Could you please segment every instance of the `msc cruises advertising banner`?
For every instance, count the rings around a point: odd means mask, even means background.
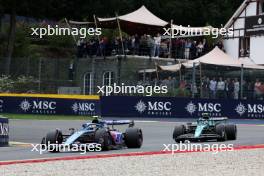
[[[66,115],[85,115],[89,116],[98,115],[100,114],[100,104],[99,100],[87,100],[83,99],[51,98],[28,97],[7,97],[5,96],[1,97],[0,95],[0,113],[10,113],[29,114],[33,114]]]
[[[230,118],[243,118],[264,119],[264,101],[260,101],[254,100],[250,101],[244,100],[231,100],[201,99],[182,98],[150,97],[146,97],[110,96],[108,97],[101,97],[101,112],[102,116],[115,117],[155,117],[188,118],[194,118],[201,117],[202,113],[208,113],[214,117],[222,117],[224,116]]]

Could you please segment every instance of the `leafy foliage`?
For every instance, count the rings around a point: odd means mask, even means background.
[[[5,75],[1,75],[3,76],[0,76],[0,93],[7,92],[13,92],[22,93],[33,92],[36,90],[33,90],[37,82],[37,80],[31,76],[22,76],[24,75],[17,77],[19,78],[13,79],[9,76]]]
[[[121,15],[132,11],[144,5],[157,16],[167,21],[173,19],[176,24],[199,26],[204,25],[208,23],[217,27],[226,22],[243,1],[244,0],[213,0],[215,1],[207,0],[136,0],[111,0],[107,1],[103,0],[77,0],[73,1],[65,0],[50,0],[40,1],[26,0],[21,3],[17,0],[9,0],[11,1],[0,0],[2,4],[5,13],[9,13],[12,5],[16,4],[16,10],[18,15],[22,15],[32,17],[57,20],[60,20],[64,18],[79,20],[88,20],[93,21],[93,16],[94,14],[100,17],[107,17],[114,16],[116,12]]]

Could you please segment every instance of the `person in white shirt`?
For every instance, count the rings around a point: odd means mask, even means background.
[[[217,83],[214,77],[211,81],[210,79],[209,88],[209,92],[210,90],[209,94],[210,98],[215,98],[216,92],[216,87]]]
[[[237,78],[235,78],[234,87],[234,99],[238,99],[239,95],[240,88],[240,84]]]
[[[157,37],[154,37],[154,57],[159,57],[160,53],[160,51],[161,37],[159,33],[155,36]]]

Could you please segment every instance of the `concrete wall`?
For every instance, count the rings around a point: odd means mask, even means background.
[[[250,40],[250,58],[258,64],[264,64],[264,37],[262,36],[260,37],[251,37]]]
[[[227,54],[236,59],[238,59],[239,55],[238,57],[239,52],[238,54],[239,46],[239,39],[237,38],[233,38],[235,39],[230,39],[224,40],[224,46]]]
[[[138,81],[139,80],[138,73],[139,70],[144,69],[155,68],[155,62],[162,65],[166,65],[169,63],[173,64],[176,62],[173,60],[164,60],[166,59],[150,60],[149,58],[137,57],[131,57],[127,56],[127,58],[123,58],[119,60],[115,57],[105,59],[101,58],[95,58],[93,63],[91,58],[79,59],[76,66],[77,70],[76,71],[76,77],[75,77],[77,84],[77,86],[81,87],[81,88],[83,92],[84,80],[84,74],[88,72],[93,72],[94,69],[94,93],[98,92],[97,91],[96,86],[102,86],[103,84],[103,74],[108,71],[110,71],[114,72],[115,81],[117,84],[119,79],[118,77],[120,74],[120,83],[124,83],[127,85],[135,85]]]

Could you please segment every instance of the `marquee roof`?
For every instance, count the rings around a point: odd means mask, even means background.
[[[123,15],[115,17],[109,18],[97,18],[99,22],[106,22],[113,21],[117,19],[124,21],[136,23],[148,25],[157,26],[164,26],[168,24],[167,22],[159,18],[153,14],[144,6],[144,5],[140,7],[140,8],[133,12]]]

